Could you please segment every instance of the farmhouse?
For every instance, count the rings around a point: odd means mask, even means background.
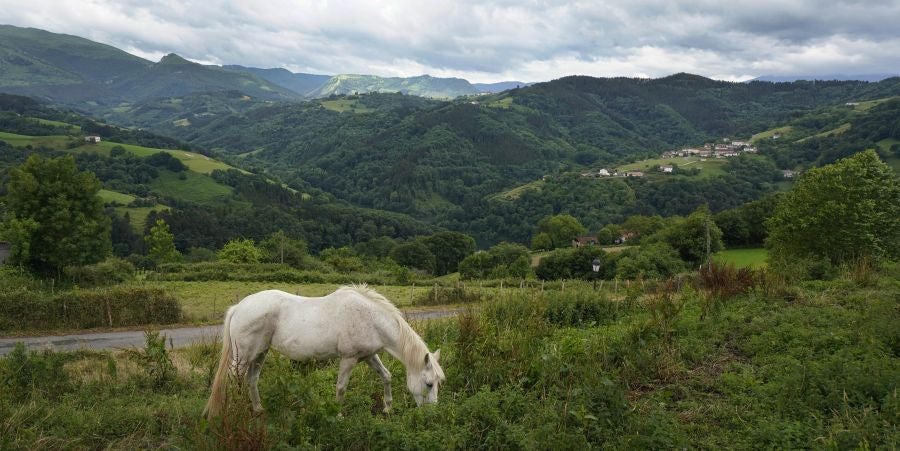
[[[638,171],[628,171],[624,173],[624,177],[643,177],[645,173]]]
[[[85,142],[93,144],[100,143],[101,141],[101,137],[97,135],[88,135],[84,137]]]
[[[794,171],[790,170],[782,170],[782,174],[784,178],[794,178],[796,174]]]
[[[666,173],[673,173],[674,169],[674,167],[669,165],[659,166],[659,171]]]
[[[582,235],[584,236],[579,236],[572,240],[572,245],[576,248],[586,246],[592,246],[598,244],[597,235]]]

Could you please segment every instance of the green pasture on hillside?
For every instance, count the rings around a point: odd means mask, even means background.
[[[487,200],[493,200],[512,201],[518,199],[525,191],[540,189],[546,183],[542,180],[538,180],[517,186],[508,190],[489,196]]]
[[[136,199],[136,197],[132,195],[117,192],[104,189],[101,189],[98,193],[99,197],[106,203],[110,203],[114,202],[123,205],[127,205]]]
[[[365,113],[374,111],[364,105],[357,100],[343,99],[339,99],[337,100],[326,100],[320,102],[323,107],[332,111],[343,112],[347,111],[355,113]]]
[[[81,131],[81,127],[76,125],[71,124],[64,122],[57,121],[39,118],[32,117],[30,118],[42,124],[60,127],[65,127],[70,129],[74,132],[78,132]]]
[[[692,156],[694,157],[658,158],[642,160],[618,167],[619,172],[630,171],[642,171],[650,175],[656,174],[668,176],[672,176],[672,174],[663,174],[652,170],[653,166],[674,165],[681,169],[700,169],[699,177],[709,177],[721,175],[725,175],[723,167],[727,162],[727,158],[703,158]]]
[[[752,135],[750,141],[753,142],[759,141],[759,140],[772,138],[776,133],[780,133],[782,136],[782,138],[793,131],[793,126],[783,126],[768,130]]]
[[[0,140],[4,141],[8,144],[14,147],[25,147],[29,145],[33,147],[43,147],[55,149],[65,149],[67,144],[74,138],[69,136],[62,135],[36,136],[22,135],[4,132],[0,132]]]
[[[233,188],[220,184],[207,175],[189,171],[177,173],[166,170],[161,170],[158,177],[150,183],[151,188],[162,196],[175,198],[196,203],[208,203],[223,200],[232,194]]]
[[[120,146],[124,148],[129,152],[139,157],[147,157],[159,152],[167,152],[184,163],[191,170],[203,174],[208,174],[217,169],[222,170],[237,169],[231,166],[201,154],[181,150],[161,149],[128,144],[124,144],[108,141],[103,141],[96,144],[87,144],[77,147],[74,151],[85,152],[93,152],[108,155],[110,151],[113,147]]]
[[[749,248],[745,249],[733,249],[720,251],[713,256],[715,262],[731,264],[737,267],[751,267],[756,268],[765,267],[768,255],[768,251],[763,248]]]

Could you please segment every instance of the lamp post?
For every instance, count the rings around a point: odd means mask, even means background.
[[[596,291],[597,280],[599,276],[599,272],[601,264],[601,260],[599,258],[595,258],[592,262],[593,280],[593,290]]]

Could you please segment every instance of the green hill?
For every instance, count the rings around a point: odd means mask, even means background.
[[[343,74],[332,77],[315,90],[309,92],[308,96],[314,98],[328,97],[334,95],[359,94],[373,92],[389,93],[394,92],[424,97],[446,99],[451,99],[459,96],[479,94],[478,90],[466,80],[455,78],[439,78],[426,75],[405,78],[399,77],[382,77],[371,75],[365,75]]]
[[[300,95],[306,95],[320,87],[332,77],[329,75],[324,75],[301,73],[294,73],[282,68],[261,69],[261,68],[246,67],[238,65],[227,65],[222,67],[229,70],[249,73],[273,83],[286,88]]]
[[[185,95],[191,93],[218,91],[238,91],[255,98],[289,100],[299,98],[296,93],[251,74],[227,70],[216,66],[205,66],[188,61],[174,54],[168,55],[156,64],[110,46],[78,37],[35,29],[0,25],[0,92],[28,95],[99,111],[120,106],[122,102],[132,102],[161,97]]]

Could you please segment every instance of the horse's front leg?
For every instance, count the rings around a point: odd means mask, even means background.
[[[383,413],[389,413],[392,406],[391,379],[391,374],[383,364],[377,354],[374,354],[366,360],[370,366],[382,379],[384,386],[384,406]]]
[[[339,404],[342,404],[347,386],[349,382],[351,371],[358,361],[357,357],[347,357],[341,359],[338,377],[336,387],[336,399]]]

